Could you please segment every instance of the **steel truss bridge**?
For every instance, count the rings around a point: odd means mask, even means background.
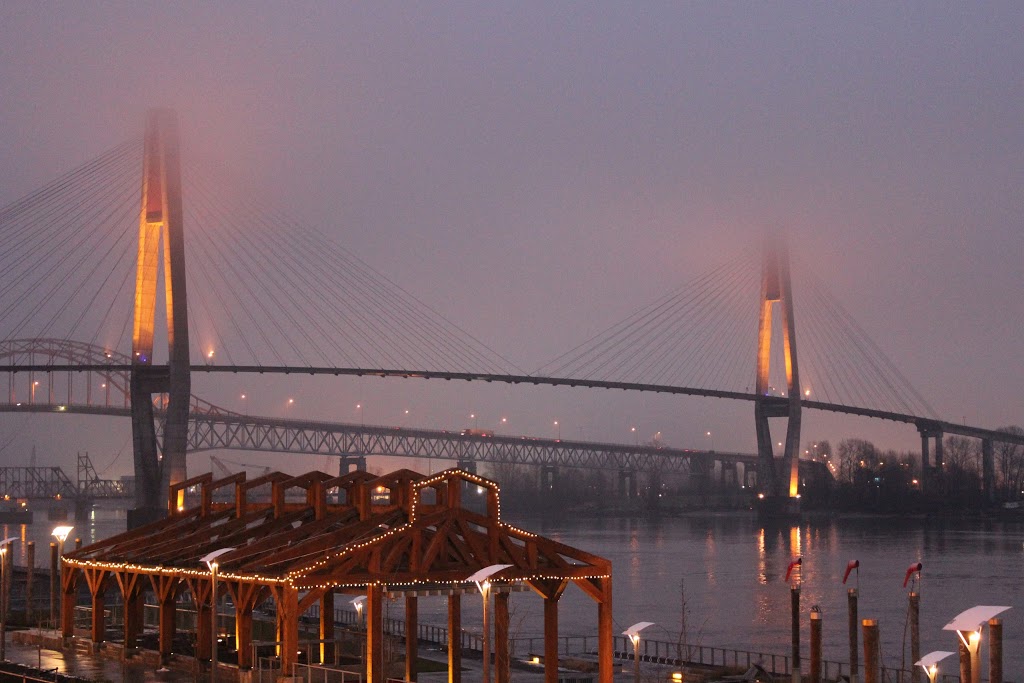
[[[77,481],[73,480],[59,467],[14,466],[10,467],[0,467],[0,498],[6,501],[22,499],[35,499],[68,500],[80,503],[86,503],[99,499],[129,499],[134,497],[134,486],[130,481],[110,480],[99,478],[88,454],[78,454],[77,459]]]

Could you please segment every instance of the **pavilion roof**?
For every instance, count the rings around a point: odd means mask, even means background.
[[[209,473],[170,487],[169,517],[65,554],[70,567],[188,577],[209,576],[210,570],[200,559],[215,550],[232,548],[217,558],[221,578],[266,585],[286,584],[300,590],[360,588],[372,584],[417,590],[462,583],[477,570],[496,564],[513,565],[494,578],[504,581],[579,581],[611,575],[611,564],[607,560],[501,522],[498,483],[455,468],[428,477],[406,469],[377,477],[361,471],[338,477],[315,471],[296,477],[274,472],[249,481],[243,473],[215,481]],[[256,500],[255,493],[258,488],[271,487],[269,499]],[[227,502],[218,502],[221,494],[234,490]],[[199,501],[194,506],[185,505],[191,498]]]

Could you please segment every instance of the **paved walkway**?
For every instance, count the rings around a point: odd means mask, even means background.
[[[209,675],[177,670],[158,669],[137,659],[124,661],[98,655],[70,650],[62,651],[39,646],[18,644],[9,632],[6,648],[7,660],[48,671],[58,670],[59,672],[95,681],[138,683],[162,681],[166,682],[207,681]],[[482,681],[482,661],[466,658],[463,662],[463,682],[470,683]],[[518,683],[544,680],[543,672],[539,667],[536,672],[519,669],[513,670],[513,679]],[[432,673],[423,673],[418,676],[420,683],[444,683],[448,680],[447,671]],[[619,664],[615,678],[616,682],[632,680],[632,673],[624,674]],[[439,652],[435,650],[425,650],[421,653],[424,658],[436,659]],[[44,632],[56,639],[56,632]]]

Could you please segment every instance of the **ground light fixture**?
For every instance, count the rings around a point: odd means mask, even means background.
[[[482,597],[483,613],[483,638],[482,643],[483,665],[483,683],[490,683],[491,664],[490,649],[490,629],[488,616],[489,612],[489,603],[490,577],[512,566],[511,564],[494,564],[479,570],[470,576],[466,580],[476,583]]]
[[[218,639],[217,616],[217,573],[219,565],[218,558],[223,555],[234,550],[234,547],[226,547],[214,551],[202,557],[201,561],[207,565],[211,572],[211,663],[210,682],[215,683],[217,675]]]
[[[930,683],[935,683],[938,672],[938,662],[955,653],[947,651],[934,651],[927,654],[914,664],[921,666],[925,671]]]
[[[623,635],[627,636],[633,644],[634,650],[634,683],[638,683],[640,679],[639,670],[640,672],[639,656],[640,632],[650,626],[654,625],[654,622],[649,622],[643,621],[632,625],[623,632]]]

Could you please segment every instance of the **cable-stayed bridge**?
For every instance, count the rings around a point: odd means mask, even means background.
[[[746,401],[752,404],[758,444],[758,485],[769,498],[792,503],[797,493],[802,411],[819,410],[891,420],[914,425],[922,436],[922,462],[928,476],[941,476],[943,433],[961,434],[982,439],[986,482],[992,477],[992,442],[1024,443],[1018,435],[943,421],[817,279],[792,265],[783,241],[771,241],[763,251],[747,250],[532,372],[522,370],[317,231],[262,206],[258,196],[224,192],[222,176],[183,162],[178,146],[176,121],[171,111],[151,111],[143,139],[126,142],[0,211],[0,231],[8,248],[0,259],[0,339],[5,340],[11,410],[38,405],[37,392],[46,391],[48,405],[57,373],[79,374],[82,381],[66,380],[68,394],[88,394],[83,410],[118,386],[122,410],[131,415],[139,507],[153,504],[167,483],[185,479],[186,452],[197,447],[197,434],[247,434],[240,419],[192,397],[191,378],[194,373],[314,374],[422,378],[633,390]],[[771,420],[785,420],[783,457],[774,456]],[[199,420],[215,418],[217,423],[202,431]],[[255,449],[260,443],[252,438],[236,442]],[[554,447],[567,459],[571,449]]]

